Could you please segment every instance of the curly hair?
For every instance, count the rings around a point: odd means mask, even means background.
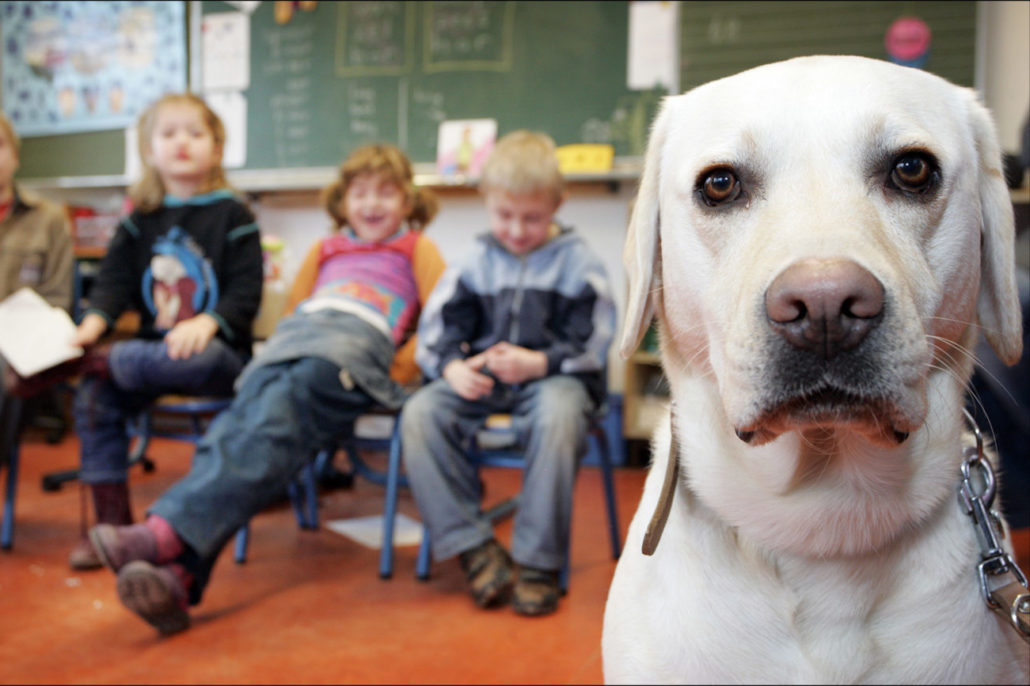
[[[389,144],[370,144],[355,149],[340,166],[338,177],[322,191],[323,206],[335,222],[337,230],[348,224],[347,218],[342,212],[341,201],[348,187],[357,176],[365,174],[380,174],[393,182],[403,190],[411,208],[407,218],[408,227],[416,231],[422,231],[437,213],[439,205],[436,196],[429,189],[414,186],[412,164],[401,150]]]

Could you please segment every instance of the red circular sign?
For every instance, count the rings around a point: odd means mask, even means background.
[[[924,55],[929,49],[931,34],[930,28],[924,21],[916,17],[900,17],[891,24],[886,33],[884,43],[888,55],[896,59],[905,60],[914,60]]]

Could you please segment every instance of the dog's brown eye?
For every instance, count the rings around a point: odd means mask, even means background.
[[[713,206],[730,202],[740,194],[740,182],[731,169],[716,169],[704,176],[700,185],[701,197],[707,205]]]
[[[891,180],[897,188],[912,193],[922,193],[929,189],[933,183],[936,172],[936,168],[933,162],[926,155],[919,153],[909,153],[898,158],[894,163],[891,173]]]

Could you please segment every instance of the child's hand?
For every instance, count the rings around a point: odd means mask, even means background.
[[[508,384],[518,384],[545,376],[547,371],[547,358],[545,353],[529,349],[502,341],[495,344],[482,353],[485,358],[486,366],[499,381]]]
[[[184,320],[175,325],[164,337],[169,358],[174,360],[185,359],[203,350],[214,336],[218,329],[218,322],[208,314],[202,313],[188,319]]]
[[[78,326],[70,342],[71,346],[87,347],[94,344],[100,338],[107,328],[107,322],[103,317],[92,312],[85,315],[83,319]]]
[[[447,364],[443,371],[443,376],[455,392],[461,397],[467,400],[475,401],[489,394],[493,388],[494,380],[479,371],[485,364],[484,354],[479,354],[463,360],[453,360]]]

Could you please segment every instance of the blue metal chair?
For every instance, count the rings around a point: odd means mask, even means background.
[[[511,415],[497,414],[488,417],[469,449],[469,459],[479,466],[495,466],[522,469],[526,463],[511,427]],[[396,428],[388,459],[383,531],[383,543],[380,554],[379,574],[382,579],[391,578],[393,570],[393,533],[397,508],[398,488],[408,485],[406,478],[401,472],[401,440]],[[609,439],[602,422],[603,412],[593,417],[587,432],[597,445],[604,497],[606,502],[613,559],[618,559],[621,551]],[[428,533],[424,533],[416,561],[416,577],[423,581],[429,579],[430,555],[430,542]],[[484,513],[492,522],[509,515],[518,507],[518,494],[494,506]],[[560,583],[563,593],[568,587],[570,555],[567,551],[563,568],[560,575]]]
[[[219,396],[213,397],[174,395],[161,395],[149,406],[135,418],[129,422],[128,432],[137,439],[129,457],[129,464],[142,463],[145,471],[151,471],[154,465],[145,454],[152,438],[163,438],[196,444],[204,434],[207,426],[220,412],[229,407],[233,398],[229,396]],[[156,414],[186,420],[188,424],[187,428],[175,427],[162,427],[154,421]]]

